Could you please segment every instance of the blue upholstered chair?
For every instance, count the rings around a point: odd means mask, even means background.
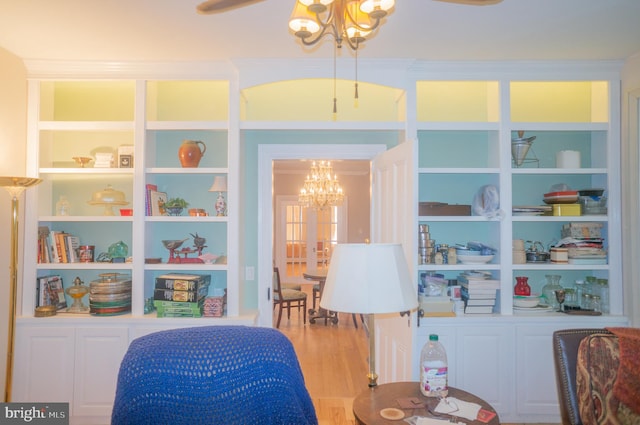
[[[112,425],[130,424],[181,425],[289,424],[294,425],[317,424],[315,410],[304,383],[304,379],[292,343],[276,329],[244,326],[207,326],[162,331],[138,338],[132,342],[121,364],[112,416]]]

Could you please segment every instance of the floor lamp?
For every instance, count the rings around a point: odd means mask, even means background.
[[[378,378],[375,365],[375,339],[374,314],[407,312],[418,307],[417,292],[410,275],[406,258],[400,244],[338,244],[333,252],[320,304],[322,308],[332,311],[361,314],[367,314],[367,322],[369,337],[369,387],[376,387]]]
[[[42,180],[37,178],[21,177],[0,177],[0,186],[4,187],[9,193],[12,199],[12,216],[11,239],[10,279],[9,296],[9,315],[8,336],[7,353],[6,372],[5,393],[4,402],[11,402],[11,397],[13,366],[13,361],[15,334],[15,315],[17,299],[17,280],[18,258],[18,198],[25,189],[41,182]]]

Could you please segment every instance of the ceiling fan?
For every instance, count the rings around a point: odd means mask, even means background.
[[[196,8],[197,12],[201,14],[212,14],[225,12],[233,9],[243,7],[255,3],[259,2],[264,0],[206,0],[198,5]]]

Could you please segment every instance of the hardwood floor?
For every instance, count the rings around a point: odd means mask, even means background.
[[[366,333],[360,322],[356,330],[350,314],[339,314],[339,324],[328,323],[325,327],[323,320],[319,320],[314,324],[303,325],[302,316],[294,309],[291,315],[291,319],[287,320],[285,311],[279,328],[293,343],[304,375],[307,388],[313,400],[320,425],[355,425],[355,419],[352,413],[352,400],[362,391],[367,389],[368,345]],[[303,285],[303,290],[308,293],[308,303],[311,307],[311,285]]]
[[[287,320],[285,311],[279,328],[293,343],[303,372],[306,386],[312,398],[320,425],[355,425],[355,419],[352,412],[353,399],[362,391],[367,390],[368,352],[367,335],[361,323],[355,328],[350,314],[339,314],[339,323],[335,325],[330,323],[325,326],[323,321],[318,321],[314,324],[303,324],[302,314],[293,309],[291,315],[291,319]],[[308,302],[311,307],[311,285],[303,285],[303,290],[308,293]]]

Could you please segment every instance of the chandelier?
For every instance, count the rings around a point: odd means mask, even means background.
[[[344,41],[355,53],[356,65],[355,88],[355,98],[357,103],[358,97],[357,68],[357,52],[361,44],[382,24],[383,20],[394,6],[396,0],[296,0],[293,12],[289,21],[289,27],[305,46],[311,46],[319,42],[324,36],[329,35],[335,39],[334,54],[334,88],[333,113],[337,114],[337,104],[335,83],[336,77],[336,70],[335,61],[337,49],[342,48]]]
[[[300,38],[303,44],[308,46],[313,45],[326,35],[332,35],[335,40],[337,48],[341,48],[344,40],[356,52],[359,47],[360,43],[364,42],[369,34],[380,26],[382,20],[394,6],[395,0],[297,0],[289,22],[289,26],[296,36]]]
[[[311,208],[319,210],[329,206],[334,206],[341,205],[344,199],[344,193],[338,182],[337,176],[333,174],[333,170],[329,161],[321,161],[317,164],[314,160],[309,173],[306,177],[303,188],[299,191],[298,204],[306,208]]]

